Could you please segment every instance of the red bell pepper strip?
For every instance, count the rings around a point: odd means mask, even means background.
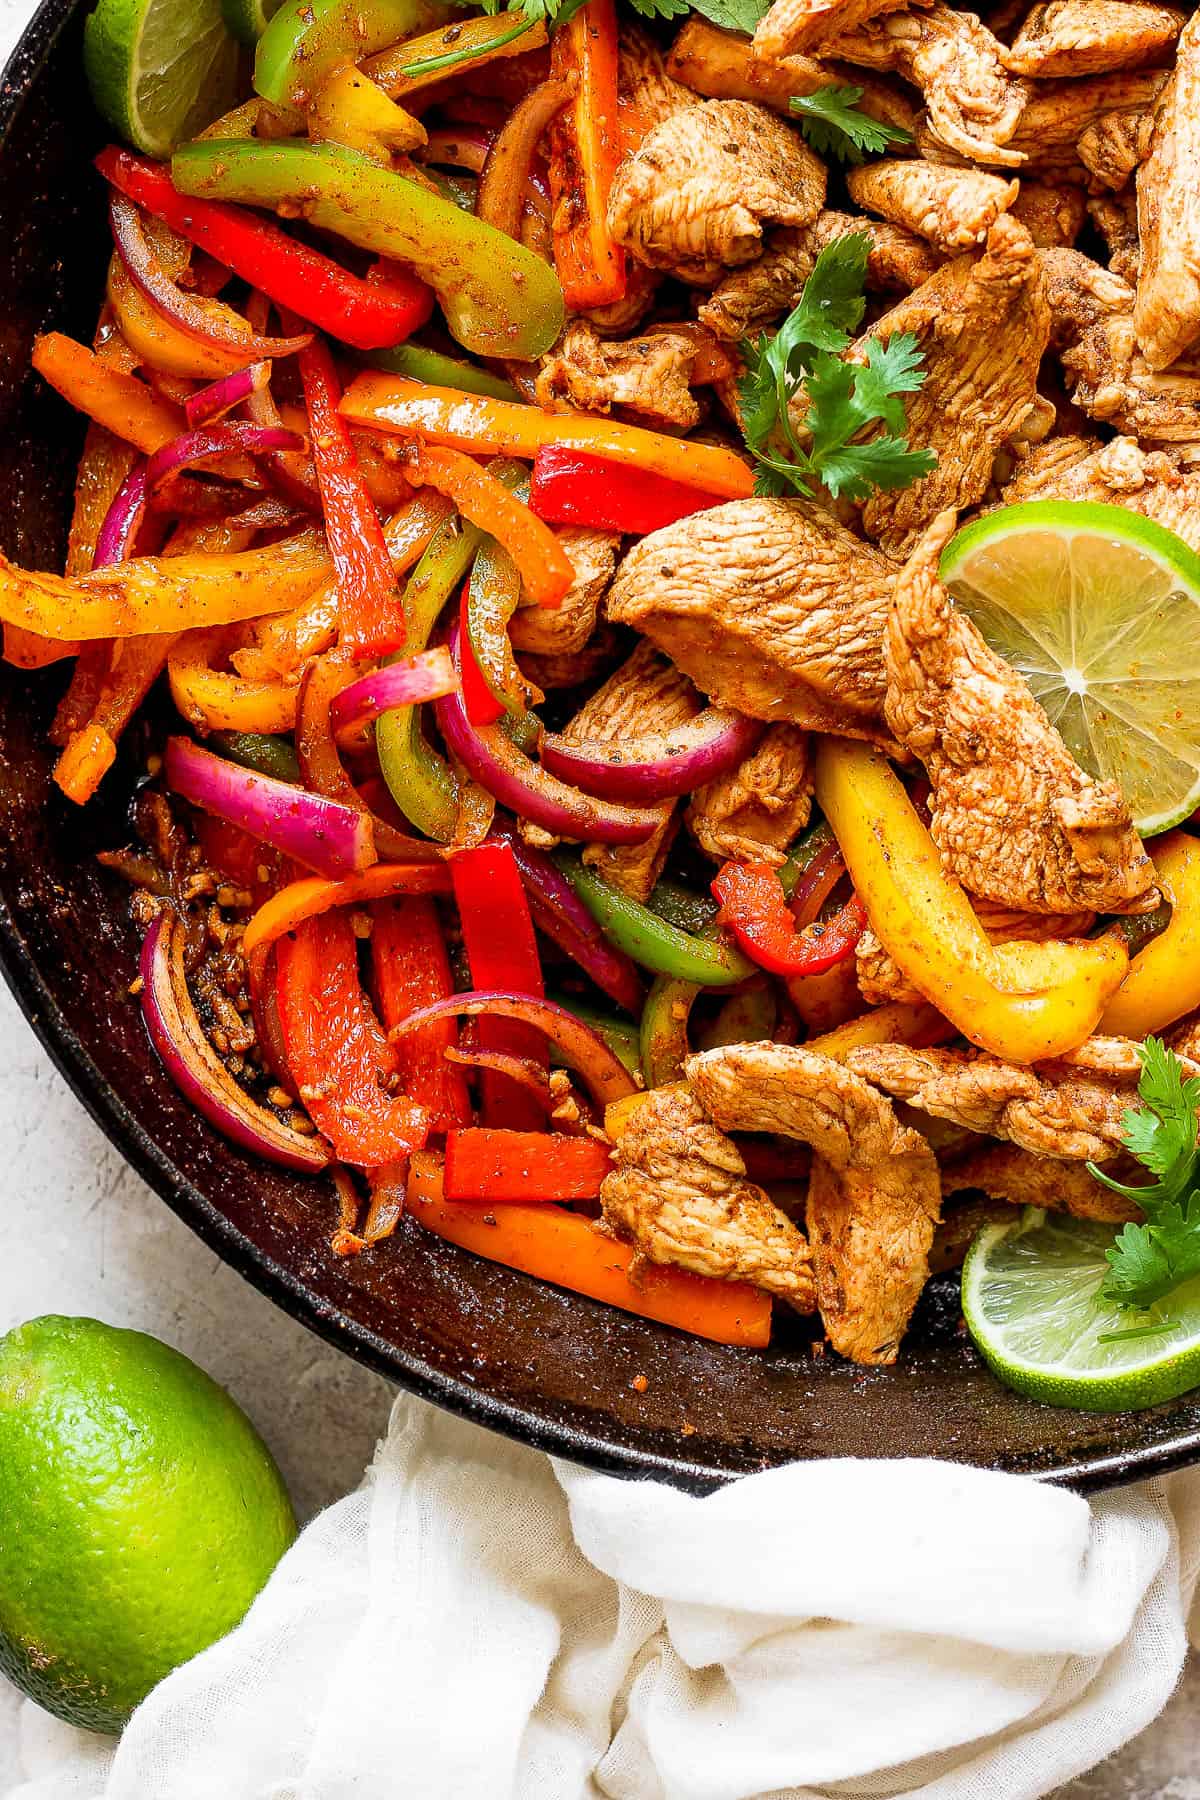
[[[601,1182],[612,1168],[609,1145],[589,1137],[571,1137],[540,1132],[471,1128],[447,1133],[444,1194],[449,1200],[489,1202],[526,1202],[593,1199],[599,1196]]]
[[[350,914],[340,909],[303,920],[294,933],[280,939],[276,949],[278,1013],[287,1065],[297,1096],[342,1162],[371,1169],[405,1157],[426,1143],[429,1115],[405,1096],[389,1096],[385,1086],[397,1072],[397,1057],[363,990],[358,973],[357,940]]]
[[[111,145],[96,158],[96,167],[115,188],[273,300],[335,337],[361,350],[391,348],[429,320],[433,309],[433,291],[415,275],[392,268],[386,280],[360,278],[317,251],[293,239],[272,222],[235,205],[189,198],[178,193],[166,168]]]
[[[469,604],[468,589],[464,585],[460,605],[460,630],[458,642],[459,672],[463,701],[468,719],[473,725],[492,725],[505,716],[506,709],[495,697],[487,685],[473,650],[469,626]]]
[[[868,922],[864,905],[854,896],[828,921],[810,923],[801,931],[786,901],[777,871],[771,865],[727,862],[711,883],[712,893],[722,906],[718,921],[728,927],[744,952],[767,971],[789,977],[820,975],[851,955]]]
[[[563,110],[551,129],[549,167],[552,203],[554,261],[568,309],[577,311],[611,304],[624,298],[626,290],[625,255],[608,230],[607,209],[614,176],[623,152],[618,119],[618,34],[615,0],[589,0],[553,37],[551,51],[551,74],[558,79],[577,83],[575,102]]]
[[[474,989],[544,996],[543,981],[533,924],[519,871],[510,846],[501,842],[489,841],[451,858],[450,867]],[[540,1110],[530,1094],[509,1078],[493,1071],[481,1075],[481,1111],[484,1125],[534,1131],[543,1123]],[[479,1047],[522,1057],[545,1069],[549,1064],[544,1034],[520,1022],[481,1017],[477,1025]]]
[[[337,579],[340,638],[352,657],[382,657],[403,646],[407,633],[396,576],[375,508],[365,486],[346,423],[340,411],[341,389],[328,345],[315,339],[298,356],[309,422],[311,447],[324,514],[325,531]]]
[[[384,901],[372,907],[371,955],[376,999],[383,1024],[389,1032],[417,1009],[452,994],[453,984],[445,942],[433,900],[415,896],[399,901]],[[407,1034],[393,1046],[404,1093],[427,1110],[435,1131],[470,1123],[472,1112],[465,1080],[459,1068],[445,1059],[445,1051],[458,1045],[456,1022],[446,1019]]]
[[[619,464],[565,446],[545,445],[536,450],[530,492],[530,509],[546,522],[644,535],[723,502],[720,496],[706,493],[665,476]]]

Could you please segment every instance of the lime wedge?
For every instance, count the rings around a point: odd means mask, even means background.
[[[249,46],[254,46],[281,3],[281,0],[221,0],[222,15],[227,29],[238,41]]]
[[[156,158],[166,158],[177,144],[194,135],[235,103],[239,49],[223,23],[220,0],[102,0],[85,22],[84,63],[94,102],[109,123],[134,147]]]
[[[1148,1311],[1118,1307],[1102,1297],[1101,1290],[1108,1268],[1104,1252],[1113,1242],[1116,1228],[1029,1208],[1012,1222],[987,1226],[976,1236],[963,1267],[962,1308],[976,1346],[999,1379],[1020,1393],[1051,1404],[1095,1411],[1138,1410],[1168,1401],[1200,1385],[1200,1277],[1180,1286],[1163,1302]]]
[[[955,536],[941,556],[941,579],[993,648],[1021,672],[1082,768],[1120,784],[1140,834],[1148,836],[1181,822],[1200,804],[1200,557],[1168,529],[1125,508],[1097,503],[1045,501],[1007,507],[974,521]]]

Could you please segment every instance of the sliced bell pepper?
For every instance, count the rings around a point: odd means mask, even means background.
[[[547,351],[559,335],[565,317],[561,291],[555,273],[533,252],[424,187],[341,146],[247,139],[189,143],[175,153],[171,174],[179,190],[199,197],[286,207],[290,213],[365,249],[409,265],[435,290],[452,336],[472,352],[531,361]]]
[[[308,109],[308,127],[311,138],[341,143],[390,168],[392,152],[403,153],[424,145],[428,136],[421,122],[399,106],[352,62],[344,61],[333,68],[321,84]]]
[[[632,1246],[616,1240],[586,1217],[559,1207],[506,1205],[493,1215],[477,1204],[448,1201],[442,1191],[442,1172],[438,1160],[424,1153],[413,1159],[407,1198],[409,1215],[427,1230],[469,1251],[586,1296],[717,1342],[760,1348],[770,1341],[771,1296],[746,1284],[720,1282],[671,1267],[645,1263]]]
[[[60,333],[52,332],[35,338],[31,359],[34,369],[73,406],[117,437],[149,455],[170,442],[185,429],[181,411],[158,398],[142,381],[98,357],[90,348]]]
[[[532,919],[519,870],[510,847],[501,841],[490,841],[454,856],[449,865],[474,989],[544,996],[543,980]],[[483,1124],[535,1131],[541,1123],[540,1111],[526,1090],[501,1074],[485,1073],[481,1079],[481,1109]],[[477,1026],[479,1046],[524,1058],[542,1069],[549,1065],[543,1033],[518,1021],[481,1017]]]
[[[544,444],[536,450],[530,493],[530,508],[547,522],[644,535],[721,503],[721,495],[704,493],[680,481],[628,467],[557,444]]]
[[[341,910],[306,919],[276,945],[276,988],[284,1051],[297,1096],[340,1160],[369,1169],[406,1156],[423,1146],[428,1133],[429,1115],[405,1096],[390,1096],[385,1086],[397,1071],[397,1057],[359,982],[356,935],[350,916]]]
[[[691,935],[601,879],[576,857],[560,851],[553,858],[610,941],[646,969],[702,986],[731,986],[754,974],[756,966],[738,950],[722,941]]]
[[[101,685],[88,723],[69,739],[53,771],[54,780],[66,796],[80,806],[91,799],[115,757],[116,743],[165,665],[173,640],[168,634],[128,638],[114,643],[107,674]]]
[[[776,868],[768,863],[747,864],[726,862],[710,885],[721,906],[720,921],[727,926],[742,949],[761,967],[784,977],[818,976],[852,955],[866,925],[866,911],[855,895],[829,921],[809,923],[800,931],[784,896]]]
[[[176,188],[166,168],[111,145],[96,158],[96,166],[113,186],[273,300],[338,339],[365,351],[394,345],[429,319],[433,306],[432,290],[416,277],[398,273],[387,282],[369,281],[349,272],[323,254],[291,238],[274,223],[238,208],[187,197]],[[219,152],[220,139],[209,147]]]
[[[735,992],[726,999],[715,1016],[697,1038],[697,1050],[706,1051],[728,1045],[756,1042],[770,1038],[776,1026],[778,1011],[774,989],[764,978]]]
[[[618,30],[615,0],[585,0],[585,4],[552,37],[551,76],[575,85],[575,99],[551,126],[549,168],[552,205],[554,259],[568,307],[576,311],[606,306],[626,297],[626,257],[608,230],[607,211],[614,175],[622,154],[618,122]]]
[[[651,985],[640,1019],[639,1050],[640,1070],[647,1090],[679,1081],[682,1077],[683,1065],[691,1049],[688,1030],[691,1011],[697,997],[703,990],[699,984],[660,974]]]
[[[305,921],[340,906],[369,903],[398,894],[417,895],[451,892],[450,872],[444,863],[396,864],[380,862],[360,874],[338,881],[309,876],[295,881],[271,896],[248,921],[243,937],[243,951],[247,957],[300,926]]]
[[[171,643],[167,660],[168,674],[173,699],[181,715],[200,730],[269,734],[282,733],[295,728],[298,685],[280,680],[255,680],[211,666],[220,653],[223,630],[187,632]]]
[[[612,1164],[608,1145],[592,1137],[572,1137],[540,1131],[522,1131],[487,1128],[468,1128],[447,1133],[443,1191],[448,1200],[485,1202],[560,1201],[595,1199]]]
[[[853,1049],[884,1043],[898,1043],[921,1047],[927,1047],[948,1041],[957,1035],[957,1028],[931,1006],[896,1002],[868,1010],[820,1035],[808,1039],[804,1048],[826,1056],[835,1061],[844,1062]]]
[[[460,20],[406,41],[372,58],[366,65],[366,73],[395,100],[442,79],[446,73],[469,61],[472,78],[486,63],[523,55],[546,44],[548,27],[543,19],[531,20],[522,13],[515,20],[510,12]]]
[[[1141,1039],[1162,1029],[1200,1006],[1200,840],[1183,831],[1173,831],[1148,845],[1160,885],[1173,910],[1166,930],[1132,958],[1127,976],[1104,1012],[1099,1028],[1101,1032]]]
[[[489,725],[504,717],[506,709],[501,701],[496,698],[485,678],[474,650],[474,638],[470,630],[469,605],[469,589],[465,587],[461,599],[461,623],[458,644],[459,666],[463,703],[469,720],[476,725]]]
[[[531,601],[551,609],[558,606],[575,581],[574,566],[553,533],[509,487],[467,455],[450,448],[420,444],[413,459],[413,477],[420,483],[432,485],[453,500],[461,515],[493,536],[511,555]]]
[[[376,998],[383,1023],[389,1032],[417,1009],[448,996],[454,990],[444,937],[433,900],[412,896],[400,902],[384,901],[372,907],[371,957]],[[411,1098],[427,1110],[435,1131],[468,1124],[473,1112],[462,1071],[446,1059],[445,1052],[458,1044],[458,1031],[454,1020],[435,1021],[400,1038],[394,1045],[402,1087]]]
[[[277,780],[300,783],[302,779],[299,761],[292,743],[286,736],[230,730],[213,733],[210,748],[225,758]]]
[[[508,626],[520,600],[521,579],[509,551],[489,537],[480,547],[464,594],[459,647],[465,682],[468,663],[475,669],[483,692],[464,690],[464,704],[472,724],[491,724],[507,713],[515,719],[525,719],[529,707],[544,696],[525,679],[514,656]]]
[[[391,349],[374,351],[365,359],[371,367],[405,377],[416,382],[454,387],[463,391],[519,403],[520,395],[511,383],[485,369],[435,350],[409,342]]]
[[[117,325],[140,364],[154,372],[187,379],[214,380],[243,368],[253,359],[249,352],[237,352],[190,336],[156,310],[134,284],[118,256],[112,256],[105,290]]]
[[[254,59],[253,84],[256,92],[274,105],[305,108],[330,72],[342,61],[356,62],[433,25],[446,11],[428,0],[284,0],[259,38]]]
[[[521,405],[366,371],[348,387],[341,408],[354,423],[388,433],[443,444],[475,454],[494,452],[532,459],[541,445],[557,444],[669,478],[722,499],[750,497],[755,479],[747,464],[733,452],[722,447],[675,438],[610,419],[575,413],[548,413],[533,405]]]

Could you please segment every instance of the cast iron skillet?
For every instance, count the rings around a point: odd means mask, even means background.
[[[136,972],[136,939],[127,921],[127,889],[95,864],[92,852],[124,841],[136,743],[84,813],[64,802],[50,782],[44,730],[64,678],[60,670],[29,679],[0,664],[0,963],[30,1022],[83,1103],[148,1183],[220,1255],[288,1312],[352,1355],[427,1398],[526,1442],[621,1475],[658,1475],[698,1491],[759,1467],[815,1456],[937,1455],[1091,1488],[1171,1468],[1200,1456],[1200,1402],[1108,1417],[1052,1410],[1022,1400],[993,1382],[963,1338],[953,1279],[931,1283],[897,1369],[869,1372],[812,1353],[804,1325],[785,1321],[768,1355],[704,1344],[478,1260],[406,1223],[396,1239],[356,1259],[334,1261],[327,1250],[332,1208],[326,1185],[293,1177],[240,1155],[184,1102],[155,1060],[128,988]],[[101,290],[107,234],[101,184],[88,160],[102,139],[80,75],[78,0],[45,0],[3,75],[0,117],[0,541],[9,556],[32,567],[61,568],[80,422],[28,370],[33,335],[52,326],[88,338]]]

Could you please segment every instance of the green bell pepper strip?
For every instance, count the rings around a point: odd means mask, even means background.
[[[507,628],[520,598],[521,578],[510,553],[491,536],[484,541],[476,557],[469,582],[464,613],[471,650],[486,689],[504,713],[515,719],[523,718],[539,694],[523,677],[512,650]],[[528,503],[529,483],[523,467],[513,464],[519,476],[512,490],[518,498]],[[491,473],[499,472],[494,464]]]
[[[337,64],[347,60],[356,62],[405,38],[434,27],[446,17],[448,8],[423,0],[284,0],[257,42],[252,81],[256,92],[274,105],[305,107]]]
[[[816,857],[834,841],[831,829],[824,820],[820,819],[811,825],[805,834],[793,848],[778,872],[785,899],[791,899],[802,875],[810,868]]]
[[[652,912],[684,931],[694,935],[701,935],[714,920],[719,909],[715,901],[707,894],[700,894],[667,876],[661,876],[651,893],[647,904]]]
[[[409,266],[435,290],[452,336],[472,353],[532,361],[552,347],[566,318],[561,287],[552,268],[522,244],[406,178],[341,145],[246,139],[192,142],[175,153],[171,177],[179,191],[191,196],[281,208],[366,250]]]
[[[698,1037],[697,1048],[704,1051],[732,1044],[756,1042],[770,1037],[776,1026],[778,1010],[775,995],[767,982],[763,981],[732,995],[724,1001],[717,1014]]]
[[[684,1061],[690,1052],[688,1030],[691,1010],[696,998],[703,990],[699,984],[659,974],[651,985],[641,1016],[639,1039],[640,1068],[647,1089],[665,1085],[681,1079]]]
[[[573,995],[555,993],[547,996],[595,1031],[631,1074],[636,1075],[639,1069],[639,1040],[638,1027],[632,1023],[581,1002]],[[552,1064],[560,1064],[561,1059],[551,1045],[550,1058]]]
[[[553,858],[611,942],[648,970],[708,987],[732,986],[757,972],[754,965],[734,948],[721,941],[707,941],[683,931],[601,879],[577,858],[560,851]]]
[[[299,761],[291,739],[283,736],[233,731],[221,731],[210,734],[209,745],[226,758],[242,766],[285,782],[300,783],[302,779]]]
[[[518,403],[522,397],[510,383],[475,365],[410,341],[394,348],[370,353],[363,359],[369,366],[429,384],[444,386]]]

